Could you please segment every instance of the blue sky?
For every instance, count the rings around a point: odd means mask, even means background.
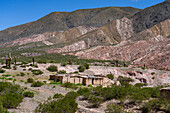
[[[79,9],[84,9],[100,7],[117,6],[123,7],[128,6],[134,7],[142,9],[159,3],[164,1],[166,0],[0,0],[0,31],[6,29],[6,28],[22,24],[29,22],[34,21],[52,12],[57,11],[65,11],[69,12],[72,11]]]

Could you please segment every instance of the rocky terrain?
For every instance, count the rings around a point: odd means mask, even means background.
[[[88,75],[99,75],[106,76],[109,74],[114,75],[114,79],[107,78],[108,82],[115,85],[108,86],[103,85],[103,89],[99,87],[99,91],[95,92],[95,87],[89,86],[76,86],[79,88],[89,88],[92,92],[89,91],[86,95],[80,95],[74,100],[79,108],[77,112],[86,113],[104,113],[107,108],[107,105],[111,105],[113,103],[121,107],[127,111],[139,113],[142,109],[139,109],[146,101],[157,102],[161,95],[153,95],[141,86],[134,86],[138,83],[138,85],[147,85],[147,87],[160,86],[170,86],[170,4],[170,0],[167,0],[159,4],[144,9],[140,9],[129,7],[110,7],[90,9],[82,9],[71,12],[53,12],[43,17],[36,21],[13,27],[0,31],[0,81],[11,82],[19,85],[26,90],[31,91],[36,95],[32,98],[24,98],[19,107],[7,110],[10,112],[23,113],[33,113],[36,107],[41,103],[43,103],[51,97],[57,93],[64,95],[71,91],[78,91],[79,89],[64,88],[61,83],[54,82],[49,80],[49,75],[53,75],[57,73],[48,71],[47,68],[51,65],[57,66],[60,71],[64,71],[68,74],[76,73]],[[27,83],[27,78],[32,78],[36,81],[40,81],[44,83],[44,85],[40,87],[31,87],[31,83]],[[103,100],[99,107],[90,107],[90,98],[98,101]],[[10,61],[12,69],[5,68],[6,59]],[[36,75],[30,70],[38,70],[43,72],[43,73]],[[126,80],[118,80],[122,77],[128,81],[130,78],[130,84],[125,84]],[[163,103],[160,104],[164,105],[159,111],[168,110]],[[81,72],[78,68],[79,66],[85,68],[85,71]],[[135,102],[128,100],[134,97],[137,96]],[[152,92],[156,93],[156,90],[160,93],[160,89],[155,88]],[[90,64],[89,70],[82,66]],[[125,88],[129,88],[128,91],[131,90],[131,93],[126,93]],[[86,97],[88,93],[88,99],[84,100],[82,98]],[[36,66],[32,66],[32,61],[35,62]],[[103,96],[106,90],[108,95]],[[114,95],[118,94],[119,99]],[[138,99],[143,101],[138,103]],[[125,92],[126,98],[123,96]],[[14,64],[16,60],[16,66]],[[147,97],[142,97],[143,95]]]
[[[24,88],[27,87],[27,90],[31,91],[35,93],[35,96],[32,98],[24,98],[23,102],[15,109],[8,109],[9,112],[21,113],[21,112],[25,113],[29,113],[34,112],[35,108],[37,107],[39,103],[43,102],[49,98],[51,96],[52,98],[54,94],[59,93],[64,95],[70,91],[75,91],[72,89],[66,88],[59,86],[61,85],[54,84],[50,84],[49,75],[54,74],[54,72],[50,72],[46,70],[47,67],[51,65],[55,65],[57,66],[59,70],[64,70],[68,73],[78,71],[77,67],[79,66],[77,65],[73,65],[61,66],[61,64],[48,63],[46,64],[37,64],[39,68],[28,66],[25,68],[18,65],[16,70],[10,69],[4,69],[7,71],[4,73],[0,73],[0,77],[5,74],[12,75],[12,76],[6,78],[8,78],[13,77],[11,78],[16,79],[15,83],[18,84]],[[90,66],[90,68],[89,69],[84,71],[85,72],[80,72],[81,74],[104,75],[110,74],[110,73],[114,75],[114,79],[112,83],[115,84],[117,83],[117,79],[119,76],[128,77],[132,78],[135,81],[130,84],[143,83],[147,83],[149,87],[150,86],[164,85],[168,85],[170,80],[170,72],[168,71],[152,69],[131,68],[129,67],[119,67],[99,66]],[[85,100],[83,101],[79,98],[82,98],[80,97],[78,98],[77,99],[78,107],[80,111],[93,113],[104,113],[106,109],[108,104],[115,103],[120,103],[120,101],[118,100],[113,99],[109,101],[102,103],[100,107],[96,108],[88,108],[89,103]],[[30,79],[30,77],[37,81],[46,81],[46,84],[40,87],[31,87],[31,83],[26,82],[29,77]],[[36,69],[38,69],[44,72],[43,74],[34,76],[29,69],[29,68]],[[18,72],[19,73],[21,72],[25,73],[25,76],[17,76]],[[0,81],[12,82],[12,80],[6,80],[0,79],[2,80]],[[0,65],[0,69],[2,66],[4,65]],[[22,70],[25,69],[25,71]]]
[[[7,30],[0,31],[0,47],[1,51],[0,55],[2,60],[7,54],[11,53],[19,57],[27,56],[28,57],[45,55],[46,54],[65,54],[78,56],[78,58],[88,59],[109,60],[114,60],[129,61],[133,66],[142,67],[170,70],[170,66],[169,64],[170,60],[169,55],[170,49],[169,48],[170,43],[169,39],[170,35],[170,28],[169,11],[170,1],[166,0],[165,2],[147,8],[142,10],[130,7],[111,7],[91,9],[87,9],[79,10],[71,12],[54,12],[36,21],[22,25],[6,29]]]

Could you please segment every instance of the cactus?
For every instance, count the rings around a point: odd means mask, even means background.
[[[35,63],[35,58],[34,57],[32,58],[33,62],[33,67],[35,65],[34,61]]]
[[[16,66],[16,57],[14,57],[14,62]]]

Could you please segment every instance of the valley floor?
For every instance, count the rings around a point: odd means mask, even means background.
[[[54,94],[59,93],[64,95],[71,91],[75,91],[72,89],[66,88],[59,86],[61,85],[54,84],[50,84],[49,77],[49,75],[55,74],[55,72],[50,72],[46,70],[47,67],[51,65],[56,65],[58,68],[58,70],[64,70],[68,73],[78,71],[77,67],[79,66],[77,65],[70,65],[62,66],[59,64],[46,63],[48,64],[38,64],[38,68],[32,67],[31,66],[25,67],[17,66],[17,70],[9,69],[4,69],[7,71],[4,73],[0,73],[0,77],[2,78],[4,74],[11,75],[12,79],[12,80],[8,80],[2,79],[0,80],[3,81],[13,82],[14,78],[16,80],[15,83],[18,84],[23,87],[28,88],[26,89],[35,93],[35,96],[32,98],[24,98],[23,102],[16,108],[18,109],[9,109],[8,108],[9,112],[20,113],[32,113],[38,105],[38,104],[43,102],[49,98],[49,97],[53,97]],[[113,74],[116,80],[119,76],[129,77],[133,79],[135,81],[131,84],[141,83],[140,79],[144,79],[149,86],[162,85],[166,85],[170,83],[170,71],[159,70],[151,69],[131,68],[129,67],[117,67],[97,66],[90,66],[90,68],[81,73],[83,74],[94,75],[100,74],[101,75]],[[78,107],[79,107],[81,111],[88,111],[92,113],[103,113],[106,108],[107,104],[115,102],[116,104],[118,100],[112,100],[105,102],[98,108],[92,108],[94,109],[87,108],[88,104],[87,101],[79,101],[79,99],[77,99]],[[46,84],[40,87],[31,87],[31,83],[26,83],[26,80],[31,77],[35,79],[37,81],[46,81]],[[43,74],[39,75],[33,75],[29,69],[29,68],[36,69],[43,71]],[[16,76],[21,72],[25,73],[25,76]],[[3,65],[0,66],[1,68]]]

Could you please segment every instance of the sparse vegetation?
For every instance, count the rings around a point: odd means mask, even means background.
[[[93,104],[92,105],[92,107],[99,107],[99,105],[103,102],[103,98],[101,97],[96,96],[92,95],[90,95],[88,99],[89,103]]]
[[[136,87],[140,87],[147,86],[147,83],[136,83],[135,85]]]
[[[12,75],[7,74],[5,74],[1,76],[5,77],[10,77]]]
[[[53,98],[57,98],[57,99],[65,97],[61,94],[57,93],[53,96]]]
[[[107,77],[112,80],[114,79],[114,75],[112,74],[108,74]]]
[[[25,91],[23,94],[24,97],[28,97],[33,98],[34,97],[34,93],[29,91]]]
[[[23,93],[23,89],[19,87],[21,86],[17,85],[13,85],[12,83],[4,82],[0,82],[0,93],[1,91],[0,100],[1,100],[0,102],[1,106],[0,109],[1,113],[3,111],[5,113],[7,113],[7,110],[5,109],[12,108],[16,108],[22,101],[24,97],[22,94]]]
[[[84,64],[84,67],[87,69],[89,69],[89,64],[85,63],[87,64]]]
[[[5,71],[5,69],[4,71],[1,67],[0,69],[0,73],[4,73]]]
[[[32,78],[28,78],[27,81],[29,83],[33,83],[34,81],[34,79]]]
[[[66,74],[66,71],[65,70],[61,70],[57,73],[62,74]]]
[[[76,112],[78,108],[78,104],[76,103],[75,98],[78,96],[76,92],[69,92],[71,93],[67,93],[66,96],[60,99],[51,101],[47,101],[44,103],[38,104],[40,105],[36,108],[35,112],[39,112],[44,113],[48,112],[48,113],[52,112],[61,113],[65,112],[66,113],[74,113]]]
[[[83,66],[79,66],[78,68],[79,72],[84,72],[86,68]]]
[[[40,87],[45,84],[39,81],[36,82],[33,82],[31,85],[31,87]]]
[[[151,75],[154,75],[155,73],[156,72],[152,72]]]
[[[38,69],[35,70],[32,70],[31,72],[36,75],[40,75],[44,73],[40,70]]]
[[[65,63],[61,63],[61,66],[65,66],[64,67],[68,64],[64,62]]]
[[[110,104],[106,106],[108,107],[107,108],[106,113],[127,113],[123,110],[125,109],[121,106],[116,104]]]
[[[63,84],[60,86],[68,88],[77,89],[78,87],[76,85],[69,82],[67,82]]]
[[[54,65],[50,65],[47,69],[48,71],[53,72],[57,72],[58,71],[58,67]]]
[[[48,63],[44,60],[38,60],[37,63],[44,64]]]

